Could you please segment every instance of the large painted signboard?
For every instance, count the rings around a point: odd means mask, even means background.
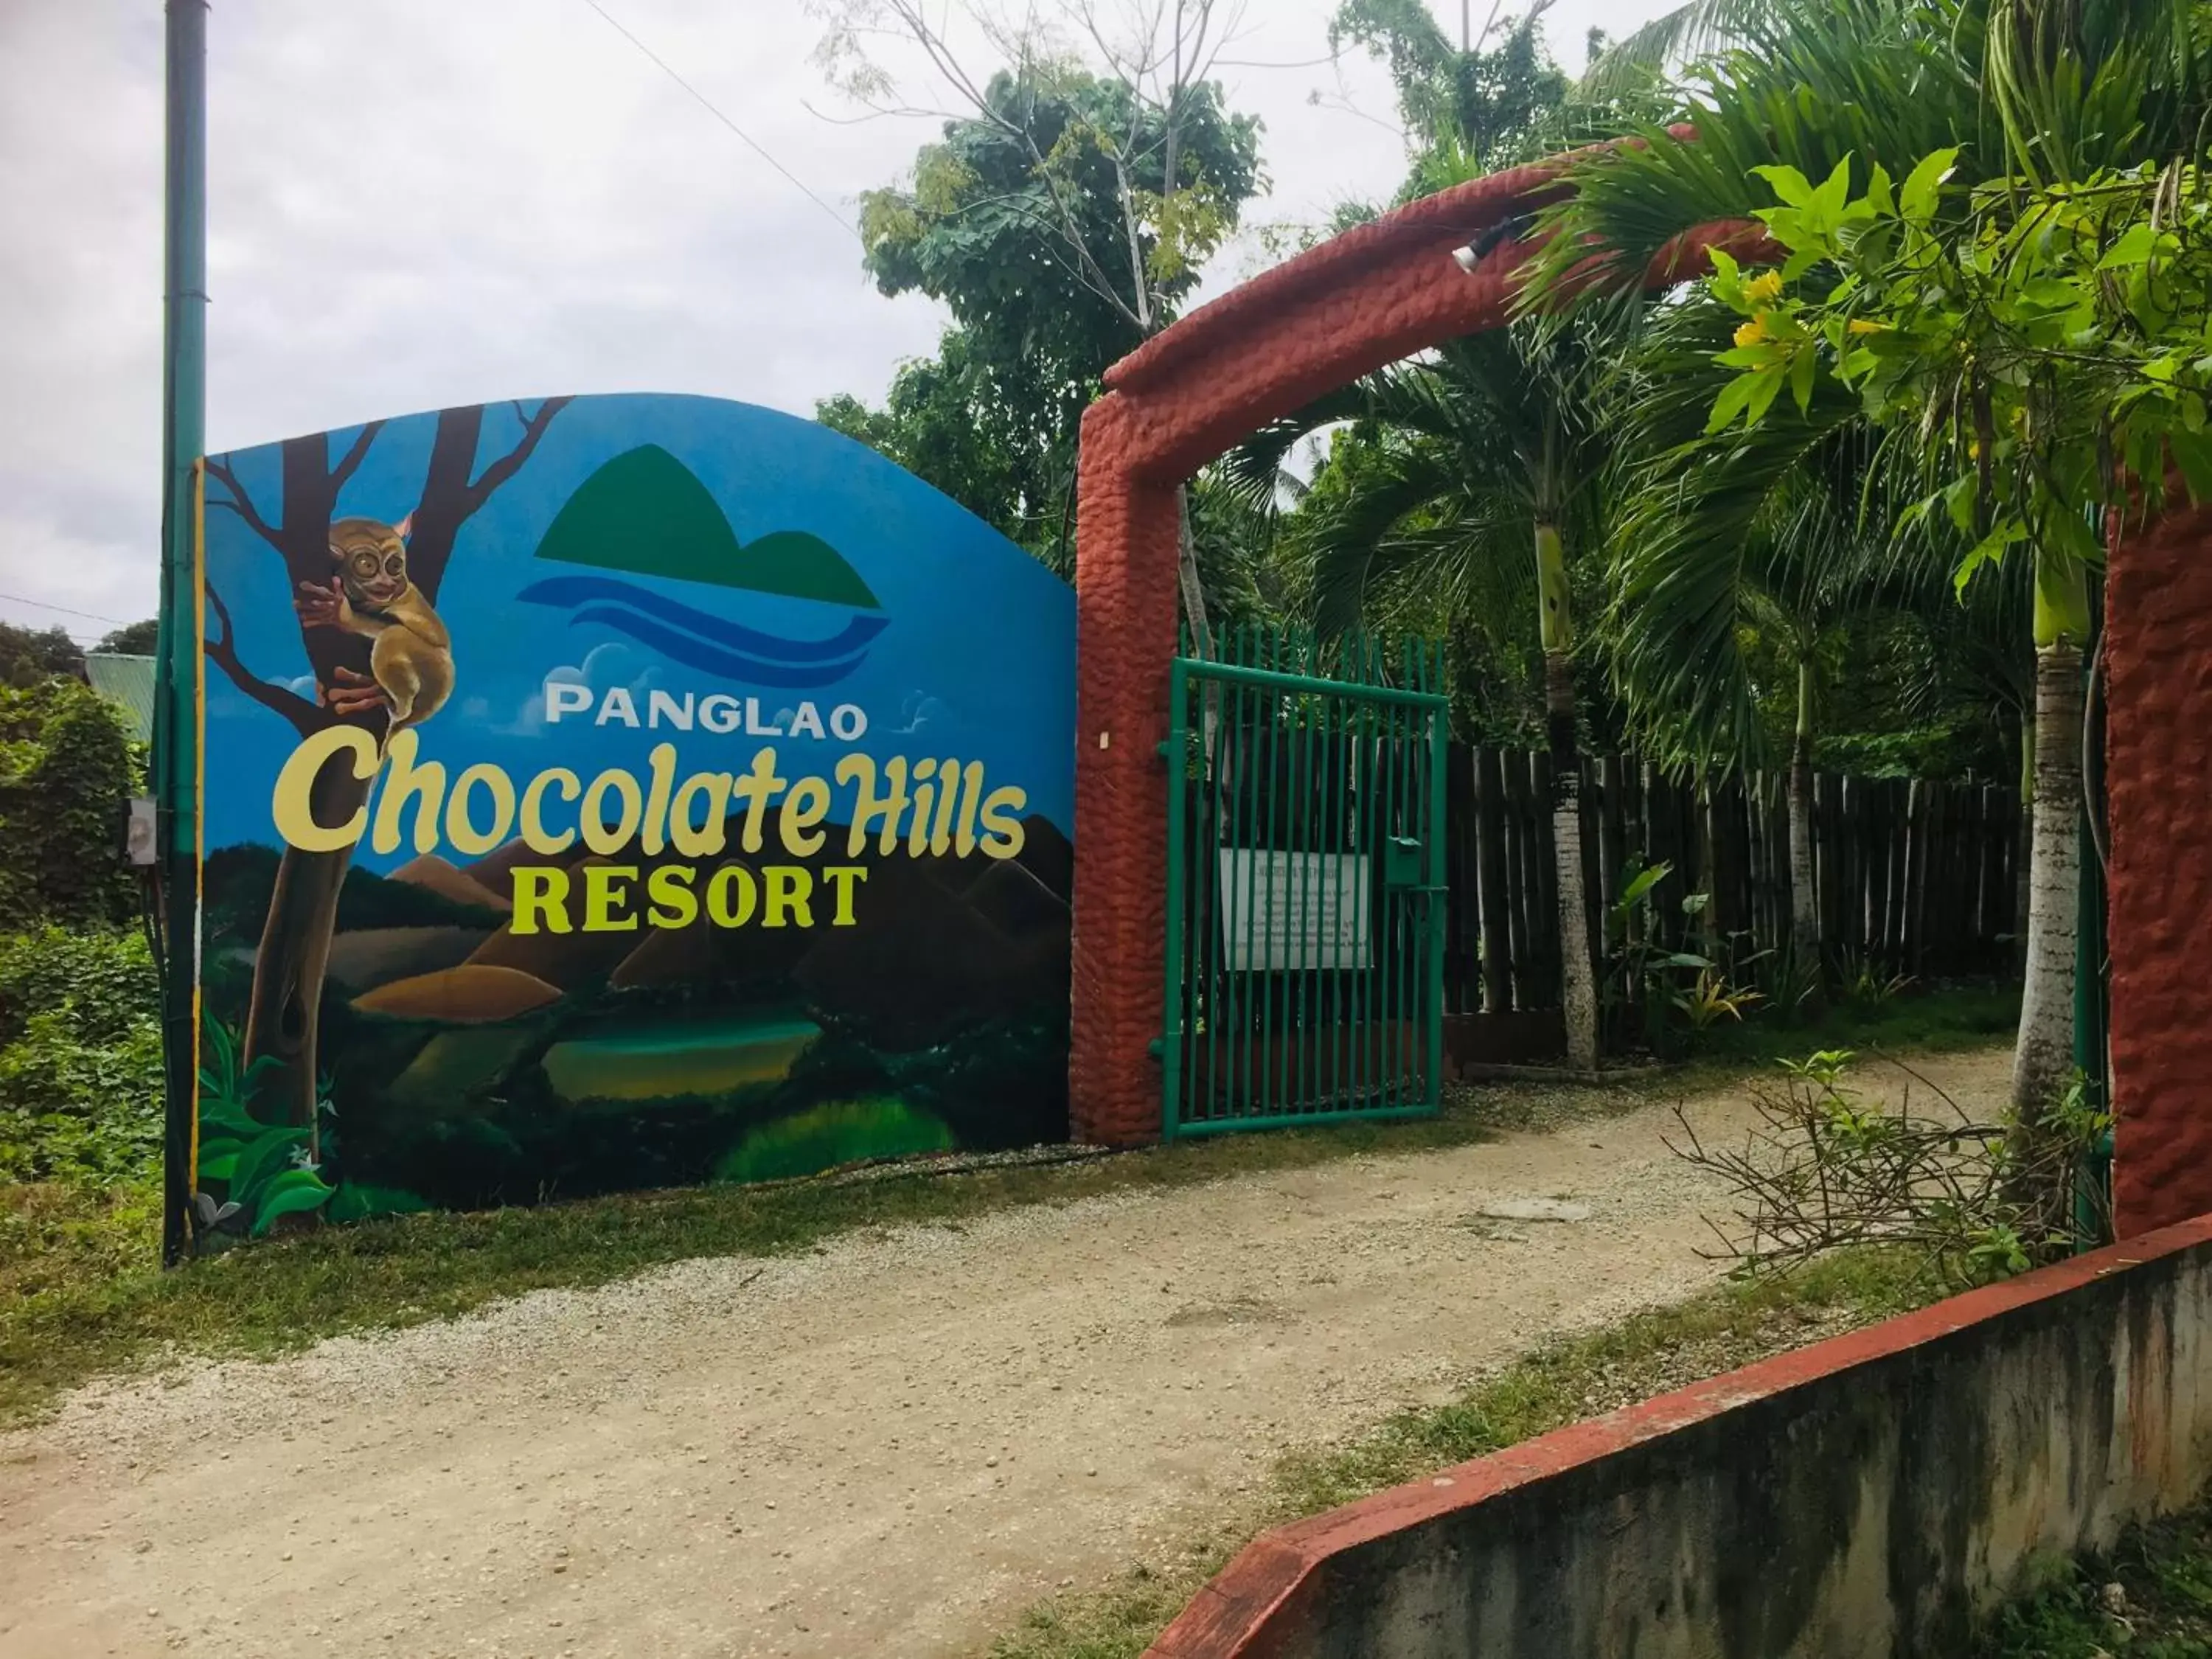
[[[977,519],[875,453],[811,422],[720,400],[643,395],[559,399],[422,414],[212,458],[204,467],[201,561],[204,896],[193,1202],[203,1229],[252,1235],[313,1213],[333,1219],[685,1182],[781,1178],[865,1158],[1064,1138],[1073,776],[1073,600],[1065,584]]]

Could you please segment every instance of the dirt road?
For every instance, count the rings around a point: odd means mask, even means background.
[[[1659,1144],[1670,1115],[1651,1108],[1491,1144],[1001,1212],[965,1225],[847,1237],[807,1257],[699,1261],[590,1293],[538,1292],[474,1317],[374,1339],[333,1340],[281,1363],[194,1364],[176,1376],[82,1390],[52,1423],[0,1439],[0,1659],[194,1652],[262,1656],[897,1656],[973,1655],[1056,1583],[1100,1580],[1261,1474],[1275,1449],[1348,1434],[1407,1401],[1433,1396],[1546,1334],[1681,1294],[1716,1274],[1692,1253],[1711,1195]],[[1928,1071],[1968,1105],[2002,1097],[2004,1055],[1936,1061]],[[1563,1196],[1589,1211],[1581,1221],[1474,1222],[1486,1200]],[[1721,1133],[1744,1115],[1740,1098],[1716,1096],[1692,1107],[1701,1131]]]

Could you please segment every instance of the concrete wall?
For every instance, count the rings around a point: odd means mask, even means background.
[[[2212,1216],[1660,1398],[1264,1536],[1232,1563],[1150,1650],[1159,1659],[1814,1659],[1955,1656],[1975,1619],[2063,1555],[2110,1546],[2128,1522],[2190,1504],[2212,1477]]]

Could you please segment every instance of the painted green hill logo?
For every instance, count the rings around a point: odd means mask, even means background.
[[[804,532],[776,532],[743,544],[710,492],[683,463],[659,446],[647,444],[617,455],[594,471],[560,508],[534,556],[547,562],[829,604],[851,612],[842,632],[825,639],[793,639],[741,624],[608,576],[555,577],[532,584],[517,595],[521,601],[568,610],[571,623],[602,623],[673,659],[732,680],[788,689],[826,685],[848,676],[864,660],[867,646],[889,623],[874,593],[847,560],[822,538]]]

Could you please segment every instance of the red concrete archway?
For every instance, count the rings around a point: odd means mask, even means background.
[[[1176,636],[1177,486],[1195,471],[1268,421],[1419,349],[1506,321],[1529,243],[1507,234],[1467,274],[1450,253],[1560,197],[1557,159],[1495,174],[1421,200],[1328,241],[1190,314],[1113,367],[1082,424],[1077,549],[1079,663],[1071,1107],[1075,1137],[1097,1145],[1142,1145],[1161,1131],[1161,1080],[1150,1047],[1162,1029],[1166,847],[1164,770],[1158,750],[1168,731],[1168,677]],[[1705,271],[1705,250],[1717,242],[1756,259],[1767,250],[1761,228],[1735,221],[1686,232],[1654,261],[1645,277],[1654,287]]]
[[[1556,160],[1488,177],[1418,202],[1317,247],[1193,313],[1115,366],[1083,422],[1077,572],[1079,678],[1071,1112],[1076,1136],[1098,1145],[1140,1145],[1159,1135],[1161,1087],[1150,1045],[1161,1030],[1165,900],[1165,781],[1158,747],[1166,735],[1168,669],[1177,635],[1176,486],[1260,425],[1409,353],[1506,321],[1528,243],[1506,236],[1467,275],[1450,252],[1559,198]],[[2118,1231],[2125,1237],[2212,1210],[2212,507],[2173,513],[2115,544],[2108,581],[2107,785],[2111,825],[2112,1071],[2121,1125],[2116,1175]],[[1644,273],[1654,288],[1703,271],[1712,245],[1757,261],[1774,253],[1758,226],[1730,221],[1685,232]]]
[[[1159,1071],[1150,1048],[1159,1032],[1166,923],[1166,778],[1158,748],[1168,732],[1168,674],[1176,623],[1176,484],[1262,424],[1412,352],[1506,321],[1528,242],[1505,237],[1467,275],[1450,252],[1559,198],[1558,161],[1541,161],[1434,195],[1309,252],[1191,314],[1108,370],[1105,395],[1085,413],[1074,597],[1078,633],[1078,755],[1075,768],[1075,965],[1068,1098],[1077,1139],[1125,1146],[1159,1138]],[[2121,1237],[2212,1211],[2212,507],[2179,511],[2114,544],[2108,586],[2108,795],[2112,828],[2108,886],[2112,945],[2112,1081],[2121,1126],[2116,1179]],[[1733,221],[1684,231],[1643,274],[1652,289],[1703,271],[1712,245],[1753,262],[1775,252],[1757,226]]]

